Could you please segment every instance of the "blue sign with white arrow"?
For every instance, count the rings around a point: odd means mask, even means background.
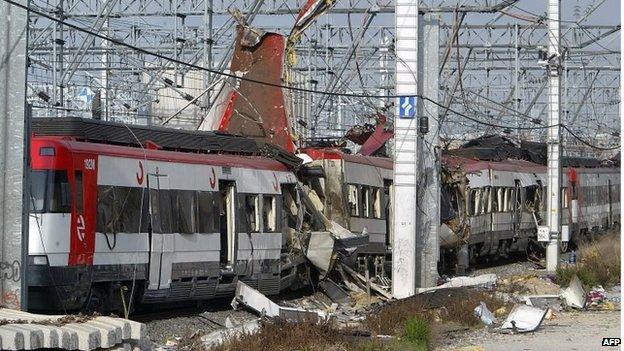
[[[94,93],[87,87],[83,87],[79,94],[78,95],[79,98],[86,103],[90,103],[93,99]]]
[[[415,96],[403,96],[399,98],[399,118],[412,119],[415,117],[416,111]]]

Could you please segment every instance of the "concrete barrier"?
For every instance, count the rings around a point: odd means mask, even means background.
[[[151,348],[147,335],[147,331],[144,324],[120,318],[97,316],[45,315],[13,310],[0,307],[0,350],[32,350],[40,348],[54,348],[70,350],[126,350],[130,351],[139,350],[147,350]]]

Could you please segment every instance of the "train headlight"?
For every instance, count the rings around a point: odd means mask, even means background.
[[[30,256],[30,258],[31,264],[36,265],[48,265],[48,261],[47,256],[43,255],[39,255],[41,256]]]

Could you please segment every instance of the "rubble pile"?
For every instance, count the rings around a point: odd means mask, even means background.
[[[444,280],[435,288],[423,289],[413,298],[395,301],[390,294],[390,283],[389,279],[369,278],[333,259],[340,256],[333,253],[332,269],[315,285],[317,289],[314,294],[288,299],[273,301],[255,289],[242,282],[238,283],[236,295],[232,302],[233,309],[246,309],[257,316],[255,320],[239,321],[226,320],[224,328],[203,335],[198,333],[192,338],[192,342],[209,350],[231,339],[260,332],[265,323],[283,325],[307,323],[329,326],[338,333],[359,339],[387,342],[400,341],[401,336],[389,330],[371,328],[371,316],[382,315],[387,319],[388,311],[398,311],[408,304],[416,304],[407,313],[419,315],[435,325],[441,335],[456,335],[471,330],[478,324],[484,325],[488,333],[505,334],[535,333],[552,326],[544,321],[557,320],[559,314],[572,310],[577,311],[603,309],[618,309],[620,301],[620,287],[616,286],[608,290],[598,286],[586,289],[577,277],[573,277],[568,287],[561,287],[555,283],[553,275],[519,275],[499,279],[495,274],[486,274],[470,277],[457,277]],[[455,314],[462,311],[475,321],[470,324]],[[465,309],[457,308],[467,302],[475,304]],[[479,296],[492,296],[492,299],[476,300]]]

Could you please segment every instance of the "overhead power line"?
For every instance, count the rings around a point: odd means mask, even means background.
[[[447,107],[440,103],[430,98],[420,94],[412,95],[399,95],[395,94],[385,95],[373,95],[361,93],[346,93],[323,91],[291,86],[273,83],[241,76],[200,66],[144,49],[118,39],[112,38],[54,17],[48,14],[33,8],[16,2],[12,0],[2,0],[11,5],[33,13],[50,20],[98,38],[136,51],[148,55],[170,62],[175,63],[199,70],[208,72],[225,77],[261,85],[308,93],[315,94],[356,98],[368,98],[391,99],[416,96],[419,99],[428,101],[457,115],[479,124],[496,128],[506,129],[510,127],[483,121]],[[514,128],[517,130],[535,130],[546,129],[555,126],[544,126],[522,127]],[[560,125],[580,141],[589,146],[593,145],[577,137],[566,127],[562,125]]]

